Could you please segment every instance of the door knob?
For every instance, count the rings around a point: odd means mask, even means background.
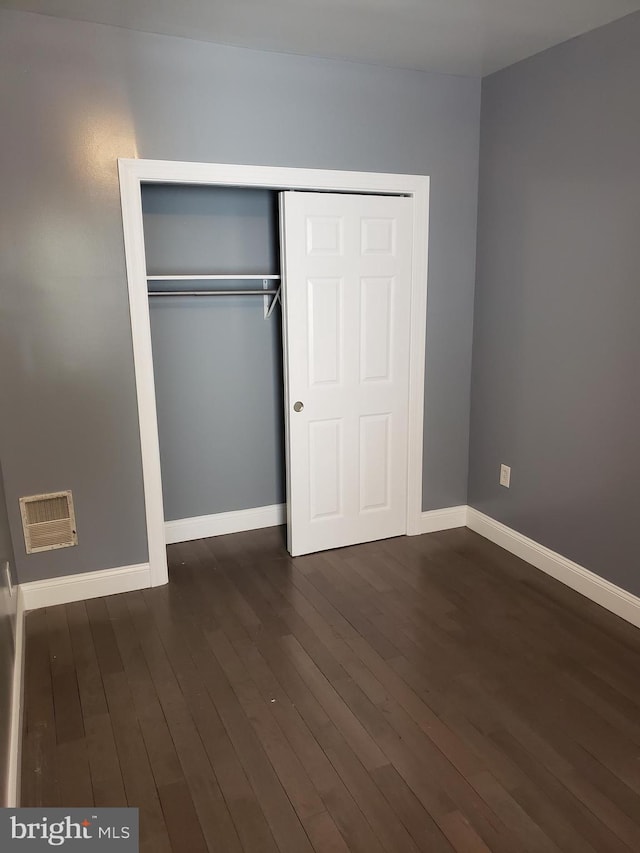
[[[304,408],[304,404],[300,401],[298,401],[294,403],[293,408],[296,413],[297,413],[301,412]]]

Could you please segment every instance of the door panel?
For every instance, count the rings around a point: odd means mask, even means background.
[[[405,198],[319,193],[287,192],[281,194],[285,375],[288,506],[288,547],[292,556],[406,533],[407,476],[407,438],[412,218],[412,200]],[[302,403],[301,411],[293,411],[296,402]]]
[[[390,413],[361,416],[359,441],[360,449],[360,511],[385,509],[389,508],[389,467],[391,459],[390,445],[391,433],[391,417]]]
[[[310,519],[313,521],[321,518],[338,517],[342,515],[342,485],[343,467],[342,448],[342,419],[313,421],[309,423],[309,463]]]
[[[361,307],[360,328],[361,336],[360,373],[361,381],[391,381],[392,320],[394,279],[389,277],[368,277],[361,280]]]
[[[343,281],[338,278],[314,278],[308,280],[308,310],[309,382],[311,386],[340,382],[342,371],[342,295]]]

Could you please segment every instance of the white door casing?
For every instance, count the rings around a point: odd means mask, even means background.
[[[405,195],[411,199],[413,206],[413,250],[411,300],[409,419],[407,510],[407,534],[423,533],[422,496],[424,390],[427,298],[430,181],[428,176],[385,173],[327,170],[286,167],[121,158],[118,162],[124,241],[139,422],[151,586],[165,584],[168,579],[162,489],[146,272],[141,196],[141,185],[145,183],[168,183],[207,186],[229,186],[310,191]]]
[[[288,547],[292,556],[404,534],[407,530],[407,466],[412,240],[412,199],[401,197],[297,192],[281,192],[282,263],[284,278],[285,409],[288,468]]]

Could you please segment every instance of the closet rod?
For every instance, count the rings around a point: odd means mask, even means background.
[[[169,281],[208,280],[258,280],[262,281],[267,280],[280,281],[280,275],[265,274],[247,275],[236,275],[214,274],[210,275],[204,274],[196,275],[150,275],[146,277],[148,281]]]
[[[263,290],[224,290],[202,291],[148,291],[148,296],[219,296],[242,295],[259,295],[263,296],[270,295],[277,295],[278,289],[265,289]]]

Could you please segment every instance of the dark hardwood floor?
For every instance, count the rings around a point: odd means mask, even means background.
[[[171,583],[165,587],[36,611],[26,617],[27,636],[22,805],[107,806],[130,804],[140,808],[142,851],[245,853],[402,853],[460,851],[609,853],[640,850],[640,632],[467,530],[389,540],[291,560],[283,547],[281,529],[274,528],[169,547]]]

